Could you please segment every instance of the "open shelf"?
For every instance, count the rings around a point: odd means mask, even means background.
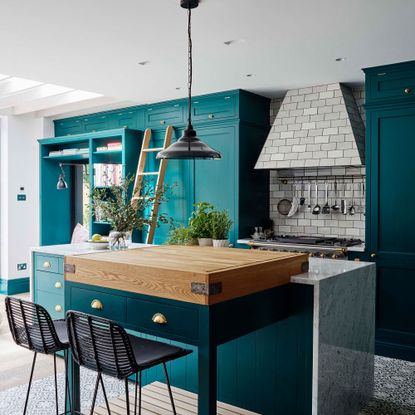
[[[83,153],[81,154],[68,154],[60,155],[44,156],[43,159],[56,160],[69,160],[73,161],[78,160],[88,160],[89,158],[89,154],[87,153]]]
[[[110,150],[98,151],[94,151],[93,153],[94,155],[111,154],[118,154],[122,153],[122,149],[118,149],[114,150]]]
[[[106,221],[93,221],[93,224],[98,225],[111,225],[111,223]]]

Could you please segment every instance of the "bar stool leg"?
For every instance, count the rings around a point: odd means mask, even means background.
[[[91,408],[90,415],[93,415],[95,405],[98,389],[100,378],[100,374],[98,373],[96,382],[94,392],[92,404]]]
[[[72,414],[72,406],[70,390],[69,386],[68,375],[68,350],[64,350],[64,354],[65,372],[65,405],[64,407],[66,415],[68,412],[68,403],[69,405],[69,413]]]
[[[166,365],[167,364],[163,362],[163,366],[165,374],[168,390],[170,398],[173,411],[173,414],[176,415],[176,411],[173,397],[170,384],[168,373]]]
[[[125,378],[125,384],[126,402],[126,407],[127,415],[130,415],[130,410],[129,393],[128,382],[128,378],[129,377]]]
[[[31,371],[30,376],[27,393],[26,396],[25,404],[23,414],[24,415],[26,414],[28,402],[31,386],[34,370],[37,356],[37,352],[34,353],[34,358],[33,358]]]
[[[135,394],[134,411],[134,415],[137,415],[137,395],[138,385],[140,386],[139,403],[139,415],[141,415],[141,371],[140,371],[136,373],[135,378]]]
[[[56,411],[56,415],[59,415],[59,409],[58,394],[57,375],[57,370],[56,357],[56,353],[54,353],[54,374],[55,392],[55,399]]]
[[[102,386],[103,392],[104,397],[107,409],[109,415],[111,415],[111,413],[108,400],[102,376],[102,374],[100,374],[100,381]]]

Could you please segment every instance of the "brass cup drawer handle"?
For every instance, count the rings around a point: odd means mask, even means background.
[[[375,258],[377,256],[376,253],[372,253],[370,256],[372,257],[370,258]]]
[[[152,319],[153,323],[162,325],[167,324],[167,319],[164,315],[160,313],[157,313],[153,315]]]
[[[92,309],[101,310],[104,308],[103,304],[100,300],[96,299],[94,299],[91,303],[91,307]]]
[[[58,303],[55,307],[55,311],[58,312],[62,312],[63,310],[62,306],[59,304]]]
[[[166,121],[164,120],[160,120],[160,124],[164,125],[165,123],[166,125]]]
[[[405,94],[410,94],[412,91],[412,89],[410,88],[405,88],[404,91]]]
[[[43,261],[43,268],[51,268],[51,263],[49,261],[45,261],[44,263]]]
[[[212,119],[216,116],[213,114],[209,114],[208,117],[210,119]]]
[[[58,281],[57,281],[54,286],[56,289],[61,289],[62,287],[62,283]]]

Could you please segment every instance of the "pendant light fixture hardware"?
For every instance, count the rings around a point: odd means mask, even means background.
[[[68,185],[66,181],[65,180],[65,173],[63,167],[66,166],[82,166],[82,164],[72,163],[59,163],[59,167],[61,171],[60,175],[59,173],[58,181],[56,186],[57,190],[61,190],[68,189]]]
[[[181,7],[188,9],[188,121],[187,126],[182,136],[174,143],[164,150],[159,152],[156,158],[159,159],[221,159],[221,154],[204,143],[199,139],[192,125],[192,80],[193,73],[191,25],[191,17],[192,9],[197,7],[199,3],[199,0],[181,0]]]

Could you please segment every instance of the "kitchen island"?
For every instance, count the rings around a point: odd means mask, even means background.
[[[65,307],[114,319],[140,335],[188,345],[195,353],[170,365],[171,378],[176,386],[199,393],[199,414],[207,415],[216,414],[216,399],[262,414],[353,414],[371,395],[373,386],[374,280],[374,264],[310,259],[310,271],[306,270],[307,257],[300,254],[190,247],[153,247],[123,252],[112,252],[65,256]],[[146,374],[142,383],[150,383],[162,379],[161,372],[155,369]],[[74,366],[75,404],[79,403],[78,367]],[[207,265],[202,252],[210,257],[208,267],[209,279],[202,276]]]

